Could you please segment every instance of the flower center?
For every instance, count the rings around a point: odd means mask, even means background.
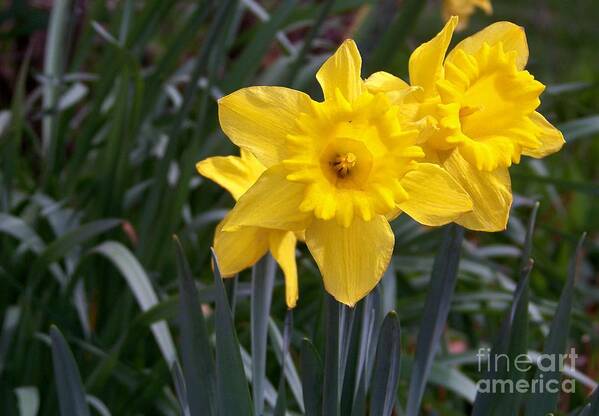
[[[350,174],[351,170],[356,164],[357,158],[355,154],[351,152],[346,152],[348,153],[338,154],[330,163],[339,178],[344,178]]]

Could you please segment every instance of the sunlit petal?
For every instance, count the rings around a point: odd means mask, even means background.
[[[491,172],[479,171],[465,160],[458,151],[454,151],[445,162],[443,166],[462,186],[469,194],[473,202],[473,211],[461,216],[456,222],[469,229],[481,231],[500,231],[506,228],[507,222],[512,201],[511,183],[508,168],[499,168]]]
[[[356,45],[353,40],[346,40],[337,50],[322,66],[316,75],[317,80],[320,84],[324,94],[325,100],[337,100],[336,90],[338,90],[346,100],[353,101],[361,94],[363,82],[361,78],[361,67],[362,61]]]
[[[431,226],[439,226],[454,221],[464,213],[472,210],[472,201],[460,184],[452,178],[452,176],[439,166],[434,164],[423,163],[418,164],[418,168],[407,173],[400,182],[409,195],[409,199],[399,204],[399,208],[418,222]]]
[[[298,280],[295,253],[297,239],[293,232],[274,230],[269,231],[269,246],[272,255],[283,271],[285,282],[286,301],[288,308],[295,308],[298,297]]]
[[[237,91],[224,97],[219,100],[219,117],[221,128],[233,143],[252,152],[262,164],[268,167],[277,164],[284,158],[285,148],[285,142],[287,135],[298,131],[297,120],[300,113],[304,111],[309,111],[311,101],[309,96],[299,91],[281,87],[249,87]]]
[[[340,302],[352,306],[370,292],[380,280],[388,265],[393,251],[394,238],[390,225],[383,216],[377,216],[368,222],[356,217],[349,227],[344,227],[334,220],[315,220],[306,231],[306,242],[311,253],[317,263],[323,277],[326,290]]]
[[[289,230],[304,230],[310,215],[298,210],[304,196],[305,185],[289,181],[285,178],[286,172],[282,166],[276,166],[265,171],[255,184],[241,197],[229,215],[225,231],[235,229],[240,226],[256,226],[274,229]]]

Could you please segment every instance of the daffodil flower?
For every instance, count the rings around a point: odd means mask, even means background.
[[[375,287],[388,265],[394,247],[394,238],[389,221],[404,211],[418,221],[428,225],[441,225],[452,221],[472,208],[471,200],[459,184],[439,165],[421,162],[425,151],[418,145],[419,135],[417,129],[403,129],[398,116],[399,109],[386,94],[369,92],[361,78],[361,58],[354,42],[348,39],[317,73],[317,79],[323,89],[324,102],[316,102],[303,92],[281,87],[250,87],[235,92],[219,100],[219,119],[223,131],[237,146],[252,153],[266,169],[254,185],[241,196],[222,227],[223,232],[242,230],[245,226],[292,231],[305,231],[306,243],[322,274],[326,290],[342,303],[353,305]]]
[[[443,0],[442,5],[442,14],[445,21],[448,21],[453,16],[459,16],[459,23],[456,28],[456,30],[461,30],[467,27],[470,17],[476,10],[478,8],[484,11],[488,15],[493,13],[492,5],[490,0]]]
[[[297,236],[295,232],[252,226],[244,226],[238,227],[233,231],[223,232],[228,220],[228,215],[217,226],[214,241],[214,249],[219,262],[220,271],[223,277],[231,277],[254,264],[270,250],[272,255],[283,271],[285,279],[286,303],[289,308],[295,308],[298,297],[297,269],[295,255]],[[237,200],[254,184],[266,168],[249,152],[241,149],[241,156],[211,157],[197,163],[196,167],[199,173],[215,182],[227,190]]]
[[[411,121],[420,128],[427,160],[437,163],[447,170],[469,193],[474,203],[473,211],[462,215],[456,222],[470,229],[485,231],[497,231],[505,229],[512,200],[511,184],[508,169],[512,163],[519,163],[522,155],[541,158],[559,150],[564,143],[563,135],[537,111],[544,86],[524,69],[528,58],[528,50],[524,29],[509,22],[498,22],[459,43],[446,57],[446,52],[458,20],[454,16],[435,38],[416,49],[410,57],[409,66],[411,86],[390,74],[382,73],[373,74],[368,83],[370,89],[377,92],[386,91],[394,102],[401,102],[403,109],[399,116],[404,123]]]

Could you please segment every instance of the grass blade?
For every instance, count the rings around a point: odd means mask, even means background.
[[[89,416],[90,414],[86,399],[80,374],[75,362],[73,355],[60,331],[53,325],[50,330],[51,345],[55,379],[59,402],[61,415],[66,416],[78,415],[79,416]]]
[[[390,416],[393,410],[396,397],[399,380],[400,366],[400,326],[398,316],[394,311],[388,313],[383,322],[378,341],[375,363],[371,388],[370,410],[369,414],[374,415]]]
[[[140,263],[129,250],[125,246],[118,242],[108,241],[94,248],[91,252],[99,254],[108,259],[120,272],[125,279],[131,291],[143,312],[158,304],[158,299],[150,280]],[[152,324],[151,329],[162,354],[169,367],[177,360],[174,343],[166,322],[163,321]]]
[[[258,69],[262,61],[262,58],[267,51],[281,26],[293,10],[296,4],[297,0],[285,0],[270,17],[269,20],[263,23],[249,44],[239,57],[236,59],[235,63],[228,73],[222,84],[224,90],[231,91],[246,85]]]
[[[333,297],[327,294],[326,296],[326,337],[324,370],[323,393],[323,405],[322,412],[323,416],[338,416],[340,411],[339,394],[339,386],[340,376],[339,372],[340,356],[339,340],[340,322],[340,312],[341,304],[336,301]]]
[[[183,416],[191,416],[190,409],[185,381],[179,364],[176,362],[172,364],[171,370],[172,376],[175,384],[175,388],[177,396]],[[193,414],[199,414],[198,412]]]
[[[0,377],[4,368],[4,364],[9,351],[13,336],[19,323],[21,313],[20,306],[12,305],[7,308],[4,313],[2,329],[0,335]]]
[[[322,407],[322,389],[323,373],[321,360],[316,349],[309,339],[305,338],[302,340],[300,356],[301,376],[305,413],[308,416],[315,416],[320,415]]]
[[[431,277],[430,288],[426,301],[424,309],[427,313],[422,318],[418,335],[415,360],[411,375],[406,414],[410,416],[417,416],[428,376],[447,318],[457,278],[457,273],[464,231],[462,227],[453,224],[446,227],[442,246],[435,259]]]
[[[215,399],[216,393],[214,387],[214,359],[210,344],[208,331],[199,301],[198,292],[193,280],[188,262],[185,256],[179,240],[174,237],[177,257],[177,266],[179,277],[179,319],[181,327],[181,345],[184,376],[189,404],[189,410],[193,414],[204,414],[208,415],[215,414]]]
[[[594,135],[599,132],[599,114],[587,117],[573,120],[560,124],[559,128],[563,133],[568,144],[576,140]]]
[[[35,416],[38,414],[40,401],[39,392],[36,387],[19,387],[14,390],[17,397],[17,401],[19,410],[19,416]]]
[[[377,42],[377,47],[367,61],[367,73],[372,73],[378,70],[383,70],[388,62],[392,62],[394,58],[404,45],[403,44],[408,34],[410,33],[417,22],[420,14],[427,2],[420,0],[408,0],[403,2],[400,12],[383,35]]]
[[[69,21],[70,6],[71,0],[57,0],[53,5],[51,12],[47,38],[45,47],[44,68],[45,81],[43,91],[43,105],[44,109],[48,114],[42,119],[42,146],[43,152],[46,157],[46,164],[47,174],[53,171],[58,147],[56,141],[56,125],[58,113],[55,111],[57,105],[60,92],[60,82],[64,68],[65,51],[66,53],[68,48],[65,48],[67,30],[67,25]]]
[[[303,402],[302,384],[296,368],[292,360],[283,360],[284,350],[284,335],[282,336],[280,331],[272,318],[268,318],[268,329],[273,348],[276,356],[282,366],[284,365],[285,376],[292,393],[302,412],[304,411]]]
[[[268,329],[268,322],[276,269],[276,265],[274,260],[270,254],[266,254],[252,269],[251,321],[252,379],[252,386],[254,410],[254,414],[261,415],[264,409],[264,383],[266,368],[266,352]]]
[[[75,247],[89,240],[114,228],[123,222],[117,219],[104,219],[91,222],[83,225],[66,233],[62,236],[46,247],[35,261],[31,268],[31,272],[33,276],[38,276],[46,266],[60,259],[67,254]]]
[[[290,341],[293,324],[293,313],[291,309],[286,312],[284,327],[284,332],[281,349],[282,349],[281,354],[281,369],[277,399],[274,411],[274,416],[285,416],[285,411],[287,407],[287,402],[285,385],[287,364],[290,361],[288,357],[289,355],[289,351]],[[301,404],[302,400],[299,401]],[[274,325],[276,329],[276,325]]]
[[[514,357],[514,351],[519,350],[521,341],[516,338],[523,336],[522,333],[524,326],[524,320],[527,324],[528,304],[528,288],[530,272],[532,268],[532,259],[527,270],[527,271],[519,282],[514,293],[513,301],[511,306],[507,312],[502,323],[499,335],[487,357],[493,365],[488,367],[483,379],[492,385],[494,379],[507,379],[510,374],[505,368],[498,368],[497,362],[505,364],[505,360],[501,361],[495,358],[499,355],[507,355],[511,361]],[[504,402],[503,400],[497,401],[498,396],[492,392],[487,392],[479,391],[476,397],[473,407],[472,416],[504,415],[498,405]]]
[[[578,267],[582,254],[583,243],[586,235],[585,232],[579,240],[574,257],[571,261],[567,281],[565,286],[561,294],[558,306],[551,324],[549,335],[545,342],[543,354],[553,357],[557,357],[565,352],[567,344],[570,327],[570,318],[575,284],[578,271]],[[552,393],[545,388],[545,391],[531,393],[526,406],[526,416],[543,416],[555,410],[559,396],[559,392]],[[542,378],[545,385],[552,380],[559,382],[561,375],[560,369],[556,368],[549,371],[544,371],[540,368],[538,368],[532,383]]]
[[[216,255],[212,252],[216,293],[215,329],[216,335],[216,368],[217,402],[218,414],[227,415],[247,415],[251,414],[252,405],[241,356],[239,343],[234,328],[234,324],[221,275],[218,266]]]

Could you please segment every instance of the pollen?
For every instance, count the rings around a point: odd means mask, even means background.
[[[350,174],[351,170],[356,164],[357,158],[355,154],[351,152],[346,153],[337,155],[333,161],[331,161],[331,165],[335,171],[338,177],[344,178]]]

